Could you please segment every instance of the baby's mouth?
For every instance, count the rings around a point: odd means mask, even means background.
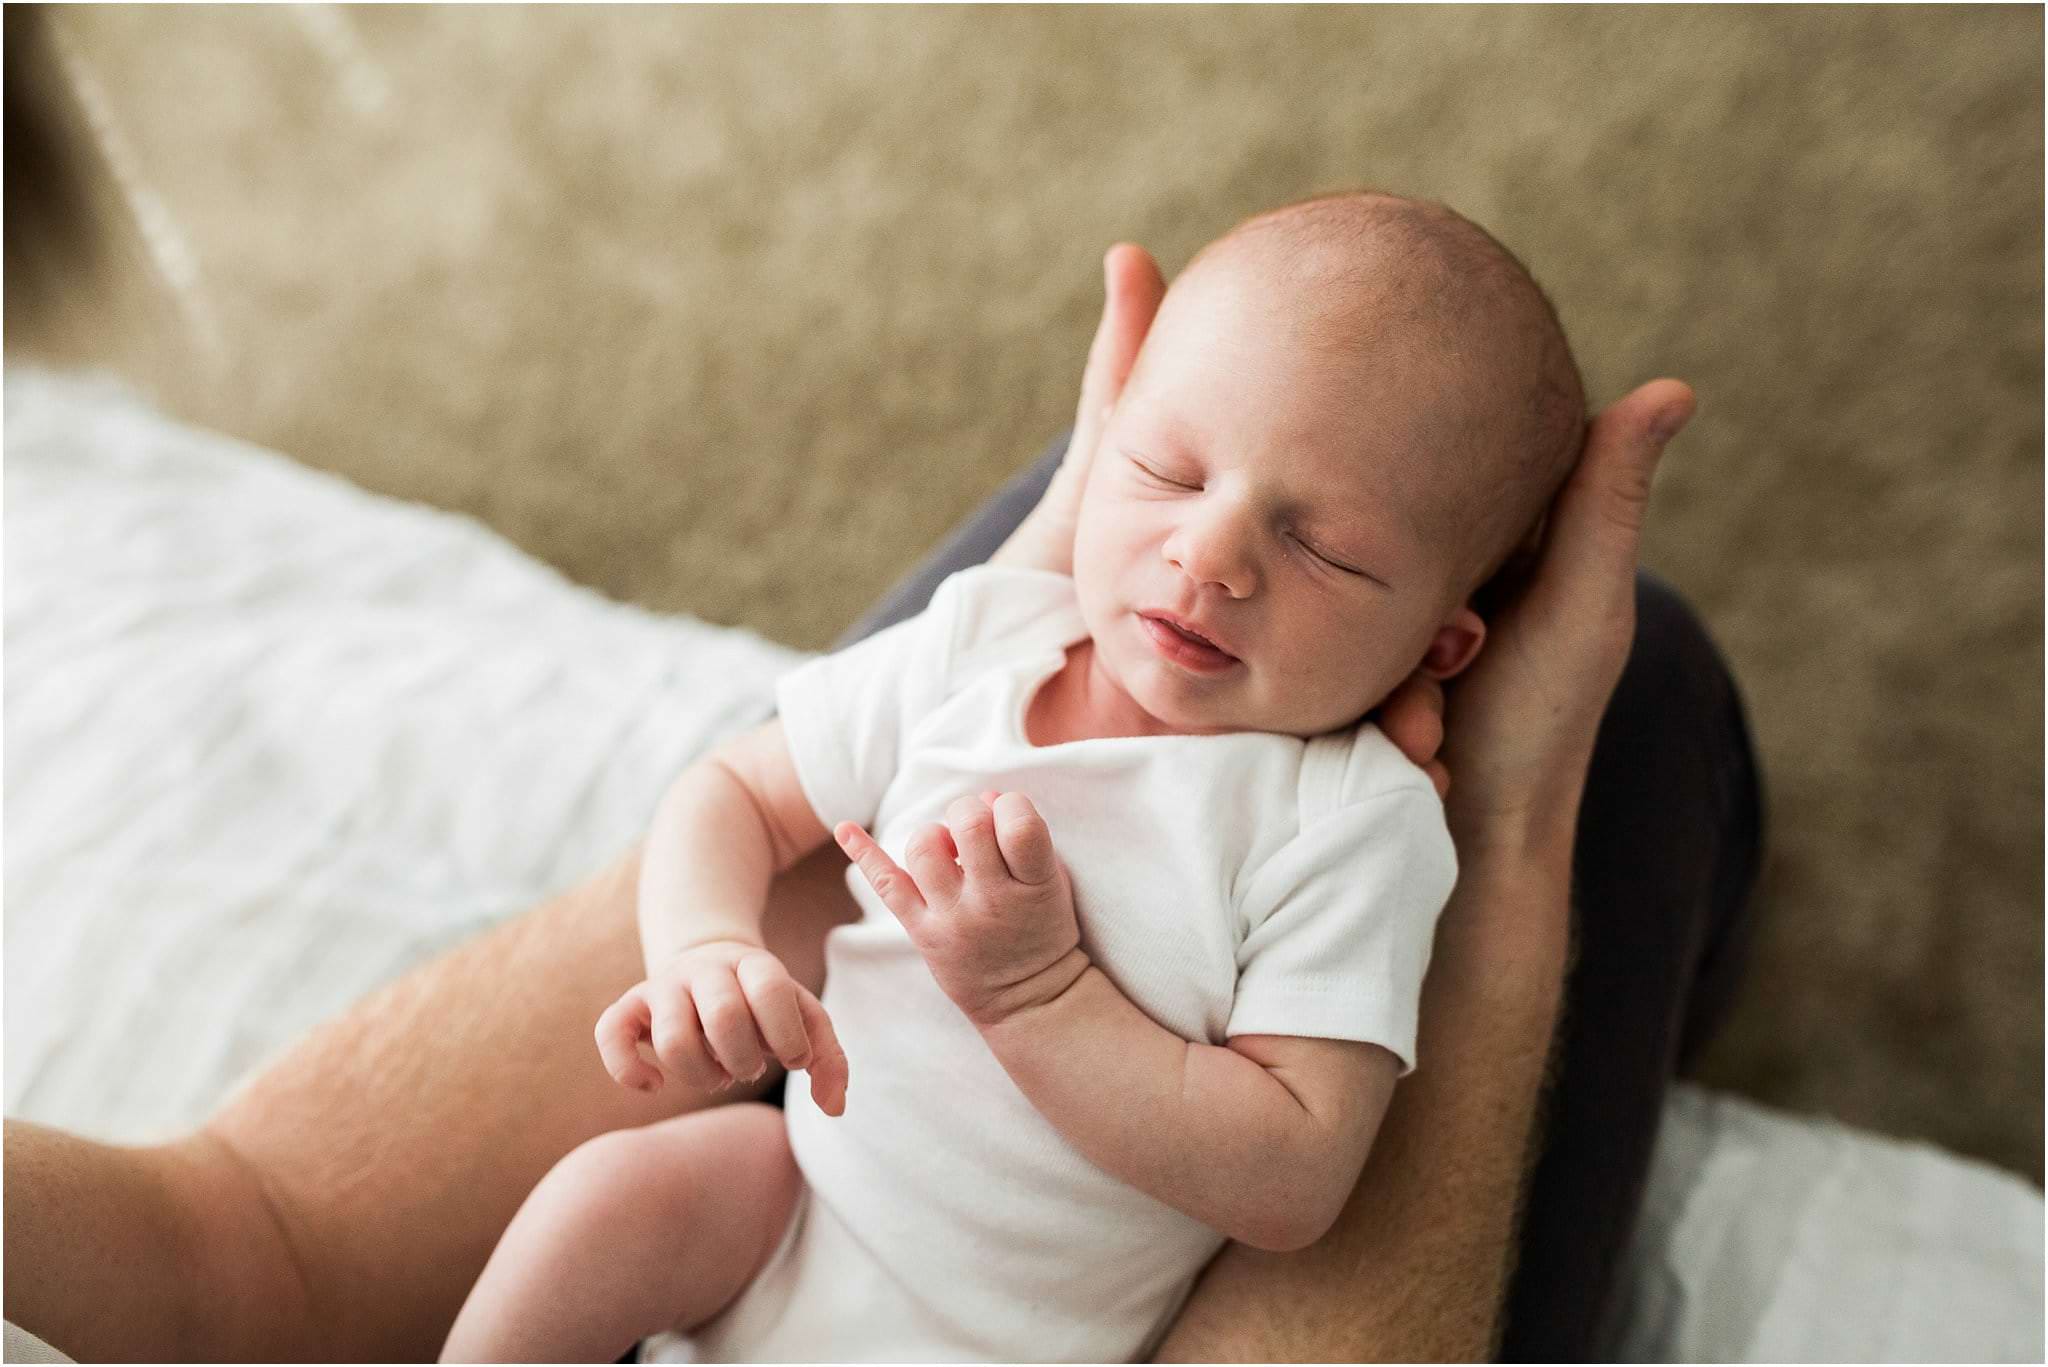
[[[1205,671],[1221,670],[1238,662],[1237,658],[1197,633],[1161,618],[1147,614],[1139,614],[1141,622],[1156,647],[1169,658],[1188,666]]]

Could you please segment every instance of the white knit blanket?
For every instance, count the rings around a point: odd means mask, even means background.
[[[5,1112],[112,1140],[146,1140],[191,1125],[266,1057],[406,967],[590,874],[638,834],[667,780],[707,745],[768,715],[774,677],[804,656],[745,632],[621,606],[567,582],[469,520],[378,497],[259,449],[167,422],[111,384],[12,369],[5,385]],[[1956,1157],[1683,1086],[1673,1093],[1625,1286],[1626,1356],[1648,1360],[2041,1360],[2042,1198],[2028,1183]]]

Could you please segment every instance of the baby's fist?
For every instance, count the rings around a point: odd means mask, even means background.
[[[621,1085],[652,1092],[663,1084],[664,1072],[707,1094],[762,1077],[772,1064],[810,1072],[812,1096],[828,1115],[843,1112],[848,1068],[827,1013],[809,989],[794,980],[778,958],[759,946],[736,940],[715,940],[684,949],[617,1000],[598,1020],[595,1039],[607,1069]],[[638,1051],[646,1040],[661,1067],[649,1063]]]

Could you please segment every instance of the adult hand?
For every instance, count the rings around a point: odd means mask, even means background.
[[[1383,733],[1414,763],[1422,767],[1429,776],[1440,798],[1447,798],[1451,781],[1447,767],[1437,756],[1443,741],[1444,690],[1441,683],[1418,670],[1380,704],[1374,719]]]
[[[1089,468],[1109,414],[1122,391],[1167,289],[1158,265],[1142,247],[1121,242],[1110,248],[1104,259],[1105,298],[1103,312],[1086,361],[1072,436],[1061,464],[1045,494],[1017,530],[991,558],[991,563],[1036,567],[1071,575],[1074,532]]]
[[[1441,757],[1456,780],[1445,802],[1451,829],[1463,858],[1493,847],[1568,855],[1599,724],[1629,655],[1635,630],[1635,578],[1640,536],[1656,466],[1666,444],[1691,418],[1696,396],[1681,380],[1650,380],[1603,410],[1591,423],[1579,462],[1549,509],[1541,542],[1531,555],[1509,565],[1492,587],[1502,598],[1490,615],[1488,642],[1472,666],[1449,683]]]

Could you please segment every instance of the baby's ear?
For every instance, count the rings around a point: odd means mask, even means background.
[[[1419,667],[1421,673],[1440,682],[1455,676],[1468,667],[1478,654],[1486,635],[1486,623],[1470,606],[1461,606],[1435,634]]]

